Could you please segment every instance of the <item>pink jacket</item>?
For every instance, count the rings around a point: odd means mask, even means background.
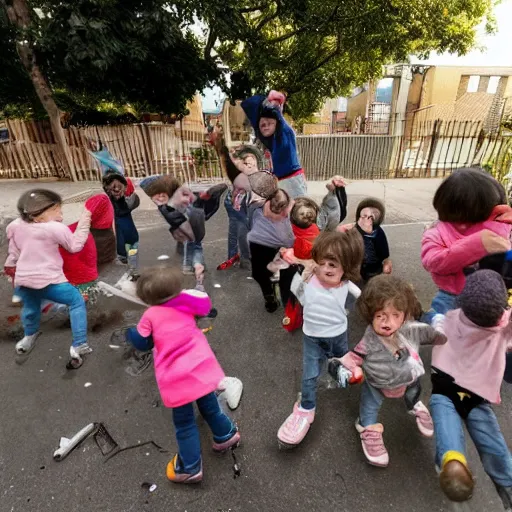
[[[33,223],[25,222],[20,217],[9,224],[6,231],[9,242],[8,257],[5,263],[5,267],[16,267],[15,285],[36,289],[41,289],[52,284],[58,284],[67,282],[63,269],[63,261],[59,251],[59,245],[71,253],[76,253],[82,250],[88,238],[90,223],[90,212],[86,213],[80,220],[74,233],[65,225],[58,222]]]
[[[505,369],[505,357],[507,350],[512,350],[512,325],[510,321],[511,310],[507,311],[499,325],[495,327],[487,328],[478,327],[465,317],[461,309],[448,311],[444,324],[444,331],[448,340],[446,344],[433,347],[432,355],[432,366],[444,372],[453,377],[456,384],[476,394],[492,403],[500,404],[500,391]]]
[[[176,297],[161,306],[152,306],[143,315],[137,327],[139,334],[144,337],[152,335],[154,344],[153,351],[156,378],[164,406],[175,408],[192,402],[216,390],[220,382],[225,376],[206,338],[197,325],[195,317],[207,315],[211,308],[211,302],[207,294],[196,290],[184,290]]]
[[[487,229],[505,238],[509,238],[512,230],[512,224],[498,220],[489,220],[472,226],[462,235],[451,223],[438,221],[433,227],[426,230],[423,235],[421,249],[421,258],[424,268],[430,273],[435,284],[442,290],[457,295],[461,293],[465,284],[465,277],[463,269],[477,262],[487,254],[481,239],[481,231]]]

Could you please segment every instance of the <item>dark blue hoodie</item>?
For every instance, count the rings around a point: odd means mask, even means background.
[[[285,178],[294,173],[302,168],[298,156],[296,146],[296,138],[294,130],[290,127],[284,118],[279,108],[269,105],[264,105],[266,97],[262,95],[257,95],[244,100],[241,105],[252,126],[254,129],[257,137],[271,153],[272,158],[273,172],[279,179]],[[273,117],[277,119],[277,124],[276,131],[272,137],[263,137],[259,130],[259,120],[263,112],[270,115],[266,117]]]

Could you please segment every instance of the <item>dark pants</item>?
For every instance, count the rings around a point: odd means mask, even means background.
[[[133,245],[139,241],[139,235],[131,215],[115,218],[117,255],[125,258],[127,257],[126,244]]]
[[[508,352],[506,356],[506,367],[504,376],[504,380],[508,383],[512,383],[512,353]]]
[[[279,248],[265,246],[251,242],[250,247],[252,271],[252,277],[259,285],[264,296],[269,296],[274,294],[271,278],[273,274],[272,272],[268,270],[267,265],[272,262]],[[286,300],[288,299],[290,292],[291,279],[281,271],[279,284],[282,296],[284,290],[286,296]],[[283,304],[287,304],[286,303],[283,296]]]

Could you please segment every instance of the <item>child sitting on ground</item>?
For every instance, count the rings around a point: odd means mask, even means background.
[[[203,473],[200,442],[194,411],[194,401],[213,434],[213,451],[223,452],[239,444],[240,435],[236,426],[230,418],[222,412],[215,393],[225,376],[205,336],[197,326],[195,316],[205,316],[211,309],[211,303],[207,294],[196,290],[182,290],[182,276],[179,270],[167,267],[157,267],[144,270],[137,282],[137,295],[142,301],[151,306],[143,315],[137,327],[127,331],[128,340],[139,350],[147,350],[153,347],[156,379],[164,405],[171,408],[175,427],[178,452],[167,465],[167,478],[176,483],[196,483],[202,481]]]
[[[427,437],[433,437],[434,431],[431,416],[425,405],[420,401],[421,389],[420,378],[425,372],[423,364],[418,352],[420,345],[445,343],[447,338],[428,325],[417,322],[407,322],[417,317],[420,306],[411,286],[400,278],[383,274],[372,278],[363,290],[357,302],[358,309],[363,317],[369,324],[362,339],[355,348],[340,359],[342,367],[338,368],[340,385],[346,385],[345,368],[357,381],[364,375],[361,393],[359,417],[356,422],[356,428],[360,436],[363,451],[369,463],[381,467],[386,467],[389,462],[389,456],[384,444],[382,436],[384,428],[378,421],[379,411],[385,398],[404,398],[406,406],[410,414],[415,416],[417,425],[421,434]]]
[[[139,206],[140,200],[130,179],[115,171],[109,170],[103,176],[102,182],[104,190],[111,200],[114,210],[115,224],[117,247],[117,253],[120,264],[128,264],[128,249],[138,249],[139,235],[132,217],[132,211]]]
[[[359,279],[359,271],[363,255],[363,244],[358,234],[354,230],[346,233],[326,232],[319,235],[313,246],[312,256],[316,265],[313,276],[303,273],[303,277],[298,276],[292,288],[304,308],[303,339],[303,369],[301,401],[294,404],[293,411],[280,428],[277,435],[280,445],[286,447],[294,447],[302,442],[315,418],[317,381],[328,359],[345,355],[348,351],[347,321],[345,304],[349,293],[357,295],[360,290],[350,281]]]
[[[71,252],[79,252],[87,241],[91,220],[91,212],[85,208],[74,233],[62,223],[61,197],[53,191],[42,189],[33,189],[23,194],[18,201],[20,217],[7,226],[7,235],[9,242],[9,254],[5,264],[6,273],[15,274],[15,282],[23,302],[22,319],[25,337],[16,344],[16,353],[21,354],[29,354],[40,334],[41,306],[42,301],[47,300],[69,306],[73,341],[70,351],[71,360],[81,363],[81,355],[92,352],[87,343],[87,319],[84,299],[78,290],[67,281],[63,271],[63,262],[59,250],[59,245]]]
[[[463,426],[464,422],[475,445],[485,470],[493,482],[507,511],[512,510],[512,456],[501,431],[491,404],[500,404],[500,389],[505,367],[505,354],[512,349],[512,330],[507,290],[501,276],[492,270],[479,270],[467,277],[464,289],[457,299],[459,309],[448,311],[445,318],[439,314],[434,319],[434,325],[441,325],[449,341],[444,345],[434,347],[432,354],[432,394],[430,403],[436,438],[436,452],[435,461],[442,490],[453,501],[466,501],[472,496],[474,481],[466,459],[466,446]]]

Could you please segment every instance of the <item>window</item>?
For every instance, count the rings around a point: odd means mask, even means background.
[[[480,80],[480,76],[479,76],[474,75],[469,77],[467,92],[472,93],[477,92]]]
[[[490,76],[489,81],[487,89],[487,93],[496,94],[500,80],[501,76]]]

